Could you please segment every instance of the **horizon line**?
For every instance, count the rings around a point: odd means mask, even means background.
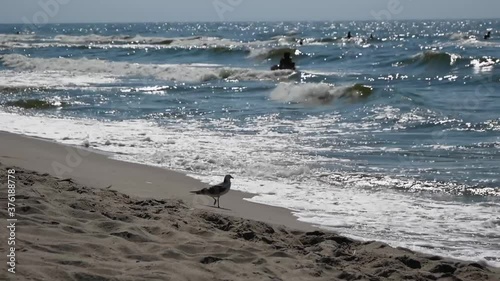
[[[218,20],[196,21],[132,21],[128,22],[122,21],[105,21],[83,22],[52,22],[40,24],[38,25],[63,24],[123,24],[140,23],[138,24],[155,23],[157,24],[162,23],[230,23],[248,23],[257,22],[261,23],[268,22],[266,23],[295,22],[389,22],[412,21],[447,21],[454,20],[452,21],[469,20],[482,20],[486,21],[491,20],[500,20],[500,18],[431,18],[409,19],[398,19],[384,20],[362,19],[340,20],[334,20],[330,19],[322,20],[257,20]],[[0,24],[5,25],[31,25],[34,23],[14,22],[0,22]]]

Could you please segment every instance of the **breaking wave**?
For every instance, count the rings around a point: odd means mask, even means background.
[[[463,40],[472,39],[476,39],[476,37],[475,35],[471,35],[467,33],[463,32],[458,32],[450,35],[450,39],[453,40]]]
[[[474,67],[478,68],[489,67],[500,63],[500,59],[492,57],[486,57],[486,56],[478,58],[468,57],[463,57],[457,54],[445,52],[431,51],[426,51],[417,54],[409,58],[393,63],[393,66],[407,66],[411,65],[421,67],[419,66],[436,67],[448,67],[460,64],[461,66],[466,67]]]
[[[125,35],[110,36],[94,35],[79,36],[59,35],[54,37],[53,41],[62,43],[75,44],[147,44],[170,45],[188,45],[192,46],[208,44],[221,45],[236,45],[240,42],[235,42],[228,39],[224,39],[216,37],[205,37],[201,36],[183,37],[172,38],[162,37],[145,37],[138,35],[133,36]]]
[[[20,34],[0,34],[0,44],[8,42],[31,42],[36,40],[37,38],[38,37],[34,35]]]
[[[177,37],[145,37],[138,35],[109,35],[107,36],[94,34],[78,36],[68,35],[58,35],[54,37],[41,37],[33,35],[0,34],[0,47],[5,49],[26,48],[49,48],[53,47],[70,48],[79,48],[83,49],[96,48],[106,49],[113,48],[140,49],[158,49],[173,48],[177,49],[181,48],[192,49],[214,49],[217,51],[231,51],[235,50],[248,52],[252,49],[256,49],[277,44],[289,44],[278,39],[263,41],[251,41],[247,42],[231,40],[226,38],[203,36]]]
[[[199,82],[223,79],[234,80],[252,81],[271,80],[283,80],[290,79],[294,72],[288,70],[272,71],[258,70],[252,69],[223,67],[207,65],[194,65],[190,64],[180,65],[139,64],[135,63],[117,62],[102,60],[84,58],[80,59],[54,58],[30,58],[22,55],[14,54],[0,56],[0,60],[6,66],[14,69],[18,71],[55,72],[53,71],[80,75],[99,74],[110,78],[123,76],[128,77],[153,77],[160,80],[173,81]]]
[[[287,52],[292,54],[296,56],[300,56],[305,54],[294,48],[286,47],[281,47],[283,48],[266,49],[268,48],[260,49],[251,49],[250,51],[249,58],[260,59],[278,59],[282,57]]]
[[[459,61],[463,61],[466,60],[459,55],[451,53],[444,52],[430,51],[426,51],[417,54],[413,56],[402,61],[393,64],[398,66],[401,65],[406,66],[404,65],[409,65],[426,66],[430,65],[435,66],[451,66],[455,64]]]
[[[483,57],[479,58],[473,59],[470,61],[470,66],[480,69],[483,68],[488,68],[500,63],[500,59],[489,57]]]
[[[59,35],[49,38],[40,38],[33,35],[0,34],[0,46],[3,48],[42,48],[59,47],[72,48],[101,48],[105,49],[110,48],[123,48],[144,49],[148,48],[152,49],[171,48],[204,48],[208,49],[215,48],[231,49],[240,48],[247,49],[252,45],[258,45],[259,42],[245,43],[223,38],[215,37],[196,36],[171,38],[163,37],[145,37],[138,35],[133,36],[127,35],[106,36],[93,34],[81,36],[63,35]]]
[[[51,90],[72,87],[88,87],[103,84],[112,84],[118,80],[114,77],[109,77],[93,73],[82,73],[74,74],[62,73],[55,71],[34,72],[32,71],[19,71],[5,70],[0,72],[0,92],[5,93],[16,93],[33,90],[34,89],[41,90],[50,88]],[[1,56],[0,61],[2,61]]]
[[[328,104],[339,98],[346,97],[355,99],[369,96],[373,92],[373,88],[365,85],[357,84],[350,86],[341,86],[337,87],[333,85],[324,83],[304,83],[300,84],[286,83],[280,83],[273,91],[271,94],[271,99],[279,101],[301,103],[315,105]]]

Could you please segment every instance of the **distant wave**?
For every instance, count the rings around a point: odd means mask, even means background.
[[[271,40],[273,40],[279,43],[293,43],[298,42],[298,39],[294,36],[292,36],[296,34],[290,34],[286,35],[280,35],[272,37]]]
[[[251,49],[250,51],[249,58],[262,59],[277,59],[282,58],[284,54],[288,52],[292,54],[292,55],[299,56],[304,55],[303,53],[298,50],[294,48],[286,47],[280,47],[282,48],[278,48],[268,49],[267,48],[261,49]]]
[[[450,41],[446,42],[438,43],[439,46],[444,47],[455,47],[459,46],[474,47],[483,47],[500,48],[500,43],[496,40],[483,40],[481,35],[476,36],[476,35],[454,34],[450,36]]]
[[[36,35],[16,34],[0,34],[0,44],[8,42],[31,42],[36,40],[37,38],[37,36]]]
[[[393,65],[398,66],[415,65],[420,66],[424,65],[445,66],[451,66],[455,64],[460,61],[465,62],[467,61],[459,55],[451,53],[446,52],[430,51],[425,51],[417,54],[409,58],[393,63]]]
[[[54,101],[47,101],[36,99],[20,99],[22,100],[10,101],[5,103],[4,106],[10,107],[14,107],[26,109],[51,109],[63,107],[68,105],[68,104],[64,102]]]
[[[473,123],[467,122],[462,122],[458,124],[454,128],[450,128],[450,130],[459,131],[483,132],[500,132],[500,117],[499,119],[495,119],[489,120],[482,122]],[[495,145],[498,146],[498,144]]]
[[[286,47],[275,49],[268,47],[276,45],[276,41],[258,41],[244,42],[236,41],[224,38],[197,36],[172,38],[164,37],[145,37],[138,35],[134,36],[124,35],[109,36],[95,35],[74,36],[68,35],[59,35],[52,38],[35,39],[35,36],[25,36],[16,40],[12,39],[23,35],[0,34],[0,49],[31,49],[54,48],[69,48],[85,50],[92,49],[143,49],[152,51],[157,50],[170,50],[174,51],[185,50],[196,52],[211,52],[217,55],[230,54],[238,54],[247,55],[252,58],[264,59],[282,56],[284,52],[289,51],[298,55],[302,54],[294,49]]]
[[[295,46],[299,45],[301,41],[304,45],[311,44],[315,44],[317,45],[329,43],[350,43],[357,44],[366,43],[368,39],[361,37],[353,37],[349,39],[344,37],[321,37],[323,38],[306,37],[302,38],[294,36],[286,35],[278,35],[280,36],[275,36],[271,38],[271,42],[278,43],[282,45]],[[371,41],[379,41],[375,39]]]
[[[459,41],[460,44],[465,45],[487,46],[499,46],[498,40],[496,43],[494,39],[486,40],[483,39],[484,33],[482,34],[480,33],[472,34],[469,32],[455,32],[457,33],[452,33],[450,36],[450,40],[455,41]]]
[[[286,50],[292,53],[296,51],[295,47],[299,46],[300,39],[293,36],[276,36],[266,41],[258,41],[243,42],[225,38],[204,36],[174,37],[146,37],[139,35],[102,35],[92,34],[76,36],[74,35],[57,35],[53,37],[40,37],[32,35],[0,34],[0,48],[7,49],[32,48],[50,48],[54,47],[87,49],[91,48],[106,49],[116,48],[133,49],[163,49],[168,48],[203,49],[228,52],[235,51],[243,51],[250,52],[250,57],[254,57],[262,59],[274,58],[284,53],[279,50]],[[349,39],[340,37],[336,38],[302,38],[304,44],[348,43],[357,44],[365,43],[365,39],[356,37]]]
[[[255,44],[235,41],[228,39],[216,37],[201,36],[179,37],[170,38],[168,37],[145,37],[138,35],[121,35],[107,36],[94,34],[77,36],[69,35],[58,35],[54,37],[44,38],[40,38],[34,35],[0,34],[0,45],[4,48],[20,48],[25,47],[30,48],[55,47],[59,46],[64,47],[93,47],[97,48],[122,47],[142,47],[146,48],[177,47],[212,47],[210,48],[223,47],[231,48],[240,47],[244,47],[248,44]]]
[[[324,37],[326,38],[313,39],[309,40],[312,42],[325,43],[362,43],[366,42],[366,39],[359,37],[353,37],[349,39],[344,37]]]
[[[14,54],[0,56],[0,60],[6,66],[14,69],[18,71],[55,72],[53,71],[61,72],[60,75],[65,76],[77,74],[82,75],[97,74],[109,78],[124,76],[129,77],[153,77],[157,79],[171,81],[199,82],[222,79],[252,81],[269,80],[279,80],[292,78],[293,72],[288,70],[274,71],[260,70],[241,68],[222,67],[207,65],[174,65],[142,64],[89,59],[84,58],[80,59],[54,58],[47,59],[39,58],[30,58],[22,55]]]
[[[463,40],[470,39],[474,39],[477,37],[474,35],[470,35],[469,33],[461,32],[456,32],[458,33],[453,33],[450,35],[450,39],[453,40]]]
[[[48,89],[65,89],[75,87],[88,87],[101,84],[110,84],[116,82],[116,78],[99,74],[87,73],[72,73],[70,74],[66,72],[63,73],[55,71],[24,71],[4,70],[0,72],[0,93],[14,93],[23,92],[29,89],[35,89],[38,91]],[[2,62],[4,58],[0,57],[0,62]],[[22,65],[18,68],[21,69]],[[11,62],[15,63],[15,60]]]
[[[369,40],[365,38],[359,37],[355,37],[348,39],[344,37],[321,37],[323,38],[307,37],[301,38],[289,36],[276,36],[271,38],[273,42],[283,46],[295,46],[306,45],[304,46],[311,45],[317,45],[340,44],[355,44],[359,45],[364,44],[371,42],[376,42],[381,41],[377,39]]]
[[[500,59],[486,56],[478,58],[468,57],[463,57],[457,54],[445,52],[431,51],[426,51],[417,54],[409,58],[393,63],[392,62],[393,66],[413,66],[442,67],[440,68],[453,66],[459,64],[464,67],[473,67],[479,69],[485,69],[493,66],[500,63]]]
[[[470,66],[481,69],[484,68],[489,68],[497,64],[500,64],[500,59],[495,58],[491,57],[482,57],[480,58],[476,58],[471,60],[470,62]]]
[[[138,35],[133,36],[129,35],[123,35],[107,36],[92,34],[88,35],[77,36],[67,35],[59,35],[55,36],[53,41],[64,43],[83,43],[106,44],[154,44],[169,45],[175,42],[191,42],[214,42],[219,40],[223,41],[225,39],[221,39],[214,37],[203,37],[199,36],[183,37],[172,38],[162,37],[145,37]]]
[[[329,43],[335,43],[342,42],[342,38],[332,37],[327,37],[323,38],[307,40],[311,42]]]
[[[176,52],[182,51],[199,52],[208,52],[216,55],[237,54],[246,55],[250,53],[249,48],[238,46],[229,46],[207,45],[183,46],[172,44],[168,45],[156,44],[129,44],[131,43],[123,44],[94,44],[90,45],[81,43],[59,43],[55,42],[45,43],[35,43],[13,42],[2,44],[0,44],[0,49],[31,49],[54,48],[77,49],[81,50],[98,49],[110,50],[111,49],[131,49],[136,50],[140,49],[147,50],[152,54],[156,54],[152,51],[159,51],[161,52],[165,51]]]
[[[306,38],[302,38],[291,35],[281,35],[272,37],[270,40],[245,42],[232,40],[227,38],[204,36],[172,37],[156,37],[136,35],[100,35],[96,34],[78,35],[57,35],[53,37],[41,37],[37,35],[13,34],[0,34],[0,45],[7,43],[39,43],[39,46],[45,46],[41,43],[49,44],[52,43],[81,46],[86,46],[93,45],[97,46],[108,45],[147,45],[187,47],[188,46],[207,46],[246,47],[259,47],[272,45],[293,46],[298,45],[302,39],[304,44],[325,43],[358,43],[366,41],[363,37],[354,37],[350,39],[342,37]]]
[[[281,83],[271,92],[271,99],[279,101],[300,103],[316,105],[324,104],[328,104],[339,98],[346,97],[356,99],[366,97],[372,94],[373,88],[369,86],[359,84],[355,84],[350,86],[341,86],[337,87],[330,84],[322,83],[304,83],[300,84],[286,83]]]
[[[430,63],[445,63],[451,65],[455,64],[458,60],[462,59],[463,58],[459,55],[451,53],[443,52],[438,52],[428,51],[426,52],[420,53],[415,56],[414,59],[417,62],[425,64]]]

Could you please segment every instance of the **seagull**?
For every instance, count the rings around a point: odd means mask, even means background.
[[[212,197],[214,200],[214,207],[217,203],[217,207],[220,208],[219,201],[220,203],[220,197],[224,195],[229,192],[231,185],[231,179],[233,179],[234,178],[230,175],[226,175],[223,182],[214,186],[197,191],[191,191],[191,193],[199,195],[206,195]]]

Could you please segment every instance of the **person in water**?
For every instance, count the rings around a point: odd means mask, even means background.
[[[352,37],[351,32],[349,31],[346,38],[349,39],[353,38]]]
[[[487,40],[491,38],[491,31],[488,31],[486,35],[484,35],[484,39]]]
[[[295,63],[292,61],[290,52],[285,52],[284,55],[284,57],[280,60],[279,69],[286,69],[295,70]]]
[[[374,38],[373,34],[370,34],[370,35],[369,39],[372,40],[374,40]]]

